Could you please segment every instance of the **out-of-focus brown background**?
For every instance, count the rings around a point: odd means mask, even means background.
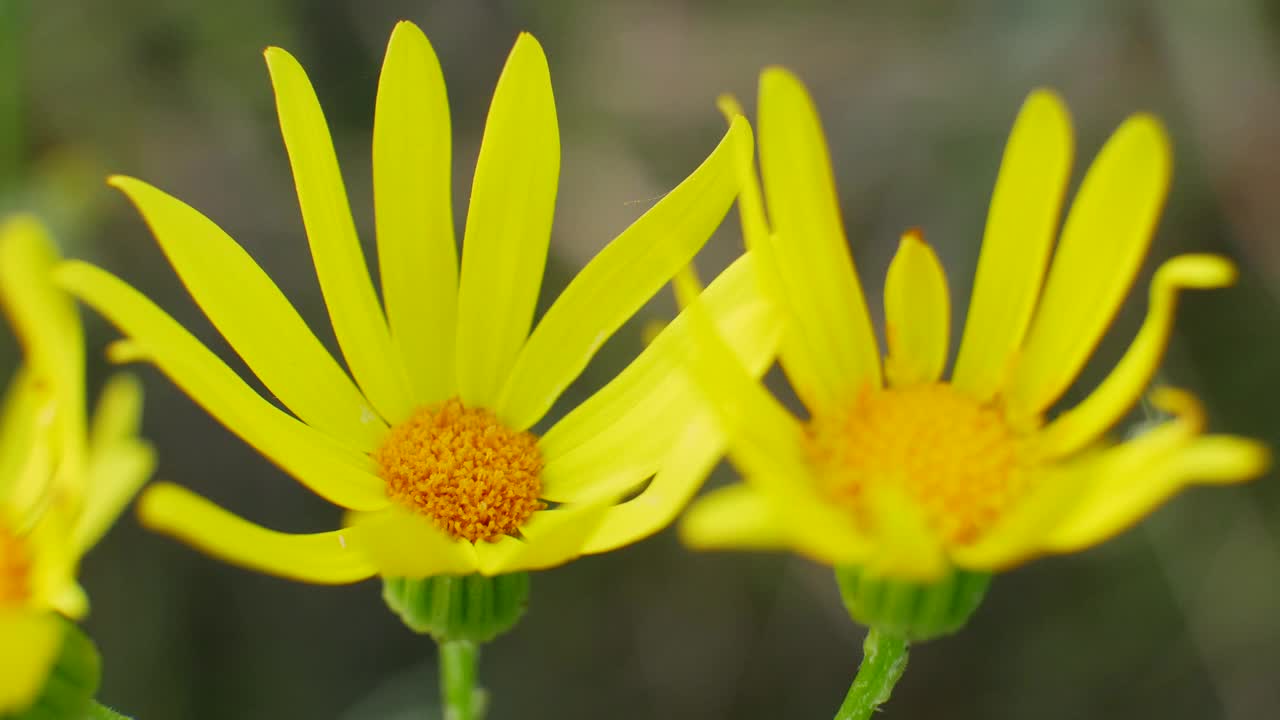
[[[109,171],[138,175],[183,198],[220,223],[270,272],[326,342],[333,343],[306,247],[261,52],[268,44],[286,47],[305,65],[328,113],[363,240],[372,243],[368,148],[377,75],[387,37],[396,19],[414,19],[430,37],[443,63],[453,114],[459,229],[488,98],[517,31],[533,31],[549,54],[561,122],[563,166],[547,291],[561,287],[571,272],[699,162],[723,130],[712,100],[726,90],[753,106],[757,73],[765,64],[786,64],[809,83],[827,127],[849,235],[877,317],[882,278],[902,228],[921,226],[947,266],[960,323],[1004,136],[1025,93],[1039,84],[1059,88],[1071,106],[1077,129],[1077,178],[1108,133],[1131,111],[1153,110],[1167,121],[1176,143],[1176,181],[1151,262],[1191,249],[1226,253],[1242,266],[1237,288],[1186,296],[1163,379],[1201,392],[1216,428],[1280,441],[1280,327],[1276,302],[1280,269],[1280,6],[1264,0],[1134,0],[935,2],[454,2],[257,0],[63,3],[0,0],[0,210],[34,209],[54,227],[67,253],[97,261],[139,286],[231,361],[235,358],[195,309],[132,208],[102,182]],[[917,647],[885,718],[1137,718],[1258,720],[1280,716],[1280,488],[1274,475],[1247,487],[1187,492],[1125,536],[1079,556],[1045,559],[997,578],[987,600],[963,634]],[[483,650],[482,679],[493,692],[490,718],[824,718],[839,704],[859,658],[861,632],[844,617],[828,570],[784,556],[690,554],[668,532],[638,546],[535,575],[531,610],[520,627]],[[128,515],[83,564],[94,611],[86,625],[107,659],[101,700],[143,719],[434,718],[435,664],[432,643],[406,632],[382,605],[376,581],[345,588],[311,587],[251,574],[142,531]],[[294,532],[332,528],[339,516],[228,433],[154,371],[145,368],[147,432],[160,450],[159,477],[186,484],[257,521]],[[672,311],[665,294],[610,342],[575,393],[596,387],[638,349],[641,323]],[[1130,338],[1146,304],[1139,288],[1075,395],[1087,390]],[[725,263],[740,245],[732,217],[705,253],[708,271]],[[86,312],[95,382],[105,373],[100,350],[114,332]],[[0,334],[0,367],[17,364],[12,336]]]

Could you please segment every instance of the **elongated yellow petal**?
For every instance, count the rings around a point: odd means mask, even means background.
[[[873,518],[872,532],[875,550],[860,564],[869,574],[926,582],[937,581],[948,569],[942,544],[929,526],[922,508],[907,495],[906,490],[894,482],[868,481],[864,490],[865,501]]]
[[[109,273],[80,261],[66,261],[55,274],[60,284],[103,315],[132,340],[132,347],[145,352],[145,357],[219,421],[314,492],[332,502],[353,509],[377,509],[388,504],[383,483],[374,472],[372,460],[284,413],[262,398],[187,331],[137,291]]]
[[[97,452],[122,442],[135,439],[141,429],[143,390],[141,382],[131,373],[115,373],[109,377],[101,390],[90,421],[89,434],[89,452]]]
[[[830,564],[859,562],[865,558],[869,548],[867,539],[849,518],[818,494],[809,466],[801,424],[744,367],[718,333],[704,304],[698,301],[696,281],[688,271],[675,277],[677,294],[688,317],[695,343],[684,368],[703,398],[710,404],[730,442],[730,458],[747,481],[769,495],[797,551]]]
[[[388,429],[354,384],[303,321],[291,303],[252,258],[216,224],[183,202],[141,181],[115,175],[107,182],[128,196],[145,219],[167,257],[200,308],[264,385],[300,419],[359,451],[372,451]]]
[[[941,376],[947,360],[950,326],[950,305],[946,276],[936,256],[916,230],[902,235],[900,246],[888,270],[885,290],[886,335],[889,351],[885,369],[889,383],[896,386],[935,382]]]
[[[87,552],[107,531],[151,474],[156,462],[155,451],[145,443],[134,441],[117,443],[94,453],[90,456],[87,468],[86,494],[80,514],[72,531],[71,543],[81,553]]]
[[[781,523],[778,511],[772,504],[769,497],[754,487],[744,484],[735,484],[713,490],[695,501],[681,519],[679,529],[681,541],[697,550],[775,550],[790,549],[793,544]]]
[[[71,299],[54,287],[49,274],[59,259],[59,253],[42,225],[33,217],[20,215],[9,219],[0,228],[0,305],[20,340],[26,354],[29,370],[39,382],[48,384],[54,406],[50,408],[55,431],[61,478],[73,482],[80,477],[84,450],[85,405],[83,336],[78,313]]]
[[[796,341],[785,346],[794,353],[787,367],[792,383],[813,412],[829,404],[845,401],[862,387],[880,385],[880,361],[878,347],[842,224],[825,139],[816,110],[802,83],[787,71],[773,67],[761,74],[759,96],[759,130],[760,162],[768,210],[777,239],[775,262],[795,317],[789,318]]]
[[[1223,484],[1253,479],[1265,471],[1270,463],[1270,453],[1260,442],[1232,436],[1217,435],[1197,436],[1204,424],[1203,411],[1192,395],[1164,387],[1152,395],[1152,403],[1177,417],[1107,452],[1081,499],[1063,520],[1047,530],[1044,547],[1055,552],[1072,552],[1106,540],[1132,525],[1185,486],[1193,484]]]
[[[3,397],[3,406],[0,410],[0,497],[6,498],[6,505],[17,495],[24,494],[16,487],[37,448],[36,438],[42,403],[47,402],[47,393],[41,393],[35,380],[27,368],[21,366],[9,382]]]
[[[739,189],[738,202],[744,239],[747,249],[753,251],[768,238],[771,232],[765,216],[763,195],[755,167],[753,143],[737,144],[734,167]],[[736,98],[730,95],[721,95],[716,103],[730,126],[738,122],[740,118],[745,118],[745,114]]]
[[[367,265],[359,243],[328,127],[313,89],[302,67],[291,55],[280,48],[268,48],[265,55],[275,93],[281,131],[291,163],[298,199],[320,285],[338,343],[356,382],[374,407],[393,425],[407,418],[414,408],[405,373],[392,344],[386,322],[370,279]]]
[[[1171,156],[1168,137],[1157,119],[1140,113],[1127,119],[1107,142],[1087,172],[1065,222],[1062,237],[1047,278],[1042,301],[1036,311],[1006,392],[1014,416],[1037,415],[1059,398],[1079,372],[1113,318],[1134,279],[1151,240],[1170,182]]]
[[[507,573],[544,569],[565,563],[583,554],[585,544],[601,525],[614,501],[612,496],[602,495],[584,503],[565,505],[555,509],[538,512],[519,529],[523,539],[506,538],[498,543],[479,543],[475,549],[480,565],[479,572],[489,576]]]
[[[174,537],[208,554],[249,569],[290,579],[319,584],[343,584],[356,582],[375,575],[375,569],[364,556],[348,546],[345,530],[308,534],[289,534],[266,529],[230,513],[204,498],[179,486],[168,483],[154,483],[143,492],[138,502],[138,516],[144,526]]]
[[[488,116],[476,168],[465,230],[458,302],[457,355],[458,387],[463,404],[475,407],[493,407],[530,329],[542,277],[552,225],[560,160],[558,125],[548,66],[542,48],[530,34],[520,34],[498,82]]]
[[[697,491],[725,452],[725,438],[714,418],[704,411],[699,418],[692,418],[649,485],[636,497],[608,509],[599,527],[584,546],[583,552],[590,554],[606,552],[644,539],[669,525]]]
[[[3,649],[0,649],[0,713],[18,715],[35,701],[44,685],[61,648],[64,626],[55,613],[25,610],[0,609],[0,637],[4,638]]]
[[[1072,168],[1073,140],[1070,115],[1059,97],[1051,91],[1041,89],[1032,92],[1022,106],[1009,137],[994,188],[962,341],[953,375],[953,383],[975,399],[988,400],[1003,381],[1022,342],[1038,300],[1048,259],[1055,239],[1064,196]]]
[[[381,284],[392,339],[401,356],[416,404],[438,403],[457,393],[454,367],[458,261],[452,212],[450,117],[444,80],[439,62],[426,36],[413,24],[404,20],[396,25],[389,41],[379,83],[373,133],[373,187]]]
[[[1235,267],[1224,258],[1210,255],[1184,255],[1165,262],[1156,273],[1151,286],[1148,314],[1138,334],[1121,360],[1099,387],[1080,404],[1055,419],[1044,431],[1043,452],[1052,457],[1066,456],[1087,445],[1101,435],[1126,413],[1142,394],[1156,371],[1172,330],[1178,291],[1189,288],[1203,289],[1226,286],[1235,280]]]
[[[751,134],[745,118],[738,119],[712,154],[692,174],[601,251],[573,279],[543,317],[518,355],[499,399],[497,413],[510,428],[525,429],[539,420],[569,383],[575,379],[604,342],[698,252],[722,220],[736,194],[735,156],[739,147],[751,147]]]
[[[352,547],[368,558],[381,576],[419,578],[443,574],[464,575],[478,572],[479,565],[475,551],[471,543],[450,537],[440,530],[427,518],[397,505],[393,505],[379,512],[354,514],[348,520],[349,541]]]
[[[629,365],[608,384],[561,419],[541,437],[538,444],[546,461],[543,473],[543,497],[558,502],[579,502],[585,493],[607,489],[621,494],[655,473],[688,422],[693,422],[699,413],[708,412],[700,396],[681,369],[693,345],[688,316],[682,313]],[[752,265],[754,256],[748,252],[713,281],[701,298],[716,326],[751,373],[761,375],[770,362],[781,331],[779,317],[761,297]]]

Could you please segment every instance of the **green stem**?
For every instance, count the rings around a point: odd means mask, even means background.
[[[440,682],[445,720],[481,720],[484,710],[484,694],[476,686],[477,670],[479,649],[476,643],[466,640],[446,640],[439,643]]]
[[[843,703],[837,712],[834,720],[868,720],[879,706],[888,701],[893,688],[904,672],[908,657],[908,642],[903,638],[871,628],[863,644],[864,655],[856,676]]]
[[[119,713],[108,707],[101,704],[96,701],[91,701],[88,720],[132,720],[127,716]]]

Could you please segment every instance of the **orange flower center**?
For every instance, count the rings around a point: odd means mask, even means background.
[[[858,394],[853,403],[836,413],[812,419],[807,430],[808,450],[823,492],[854,515],[858,522],[873,531],[878,520],[869,505],[868,494],[889,484],[918,507],[924,519],[946,544],[965,544],[975,541],[1023,493],[1027,474],[1022,471],[1022,443],[996,406],[976,402],[945,382],[890,389],[868,389]]]
[[[0,608],[19,605],[30,597],[30,578],[32,562],[28,547],[21,537],[14,534],[0,522]]]
[[[534,512],[546,506],[538,500],[542,490],[540,477],[543,461],[534,435],[508,429],[489,410],[467,408],[455,397],[439,405],[420,408],[410,419],[394,427],[373,455],[391,498],[429,517],[452,536],[474,542],[482,541],[495,542],[516,532]]]

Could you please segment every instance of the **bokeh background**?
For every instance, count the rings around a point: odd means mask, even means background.
[[[1199,391],[1211,408],[1213,428],[1280,442],[1280,242],[1280,5],[1269,0],[984,0],[977,2],[470,2],[227,0],[0,2],[0,210],[33,209],[53,226],[67,253],[100,263],[143,289],[237,367],[239,362],[196,310],[132,208],[102,182],[108,171],[138,175],[183,198],[219,222],[268,270],[331,348],[334,344],[307,251],[261,50],[283,45],[306,66],[328,113],[363,240],[371,246],[369,142],[377,75],[387,36],[400,17],[419,22],[441,56],[453,111],[457,218],[462,218],[488,97],[517,31],[532,30],[549,54],[560,115],[563,167],[547,294],[701,160],[723,131],[713,98],[731,90],[752,107],[759,68],[783,63],[808,81],[826,123],[851,243],[877,318],[884,272],[903,228],[920,225],[948,268],[959,327],[1003,140],[1023,96],[1036,85],[1056,86],[1070,103],[1077,128],[1077,178],[1108,133],[1131,111],[1155,110],[1176,138],[1176,181],[1141,288],[1157,260],[1191,249],[1226,253],[1242,266],[1237,288],[1185,296],[1163,379]],[[1000,577],[966,631],[919,647],[884,718],[1217,718],[1247,720],[1280,717],[1280,484],[1273,475],[1246,487],[1189,491],[1124,536],[1082,555],[1045,559]],[[844,616],[829,572],[794,557],[685,553],[669,531],[635,547],[538,574],[525,622],[483,650],[482,680],[493,691],[492,718],[824,718],[839,704],[859,658],[861,634]],[[87,628],[107,658],[102,700],[142,719],[434,718],[435,664],[432,642],[406,632],[381,604],[377,582],[338,588],[310,587],[243,572],[144,531],[127,515],[84,563],[84,581],[94,602]],[[139,368],[147,385],[146,432],[161,451],[158,476],[188,485],[254,520],[295,532],[332,528],[339,514],[263,460],[149,368]],[[674,305],[665,293],[613,339],[570,395],[596,388],[638,350],[644,321],[669,317]],[[1132,336],[1146,304],[1138,289],[1074,394],[1088,390]],[[701,260],[712,273],[740,248],[736,219],[730,217]],[[86,312],[94,382],[106,373],[100,350],[115,333]],[[11,334],[0,334],[0,368],[18,362]]]

